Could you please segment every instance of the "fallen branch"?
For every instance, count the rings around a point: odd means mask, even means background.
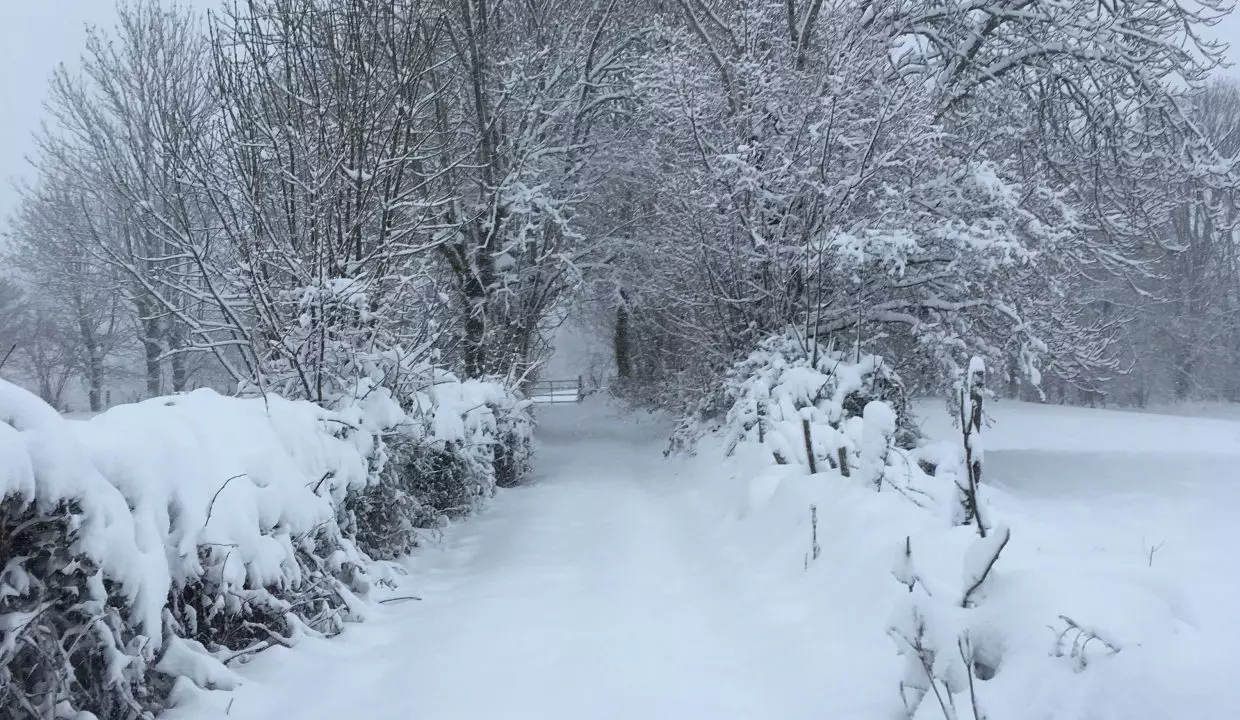
[[[377,601],[382,604],[392,603],[406,601],[420,601],[423,599],[418,596],[402,596],[398,597],[388,598]]]

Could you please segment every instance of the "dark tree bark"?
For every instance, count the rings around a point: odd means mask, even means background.
[[[617,376],[622,380],[629,380],[632,376],[632,359],[631,336],[629,312],[626,306],[622,305],[616,310],[616,323],[613,338],[614,357],[616,366]]]

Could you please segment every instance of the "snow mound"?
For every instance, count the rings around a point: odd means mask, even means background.
[[[491,494],[500,475],[512,483],[519,479],[528,453],[529,418],[522,400],[496,382],[462,381],[441,371],[419,391],[399,398],[367,377],[327,407],[273,396],[234,399],[207,389],[120,406],[85,421],[67,421],[37,397],[0,380],[0,548],[8,549],[0,575],[0,683],[15,690],[0,694],[0,709],[60,717],[80,711],[107,718],[163,708],[175,687],[228,688],[238,681],[228,665],[271,645],[291,645],[306,635],[336,635],[347,621],[365,618],[374,556],[393,557],[409,550],[422,525],[434,525],[445,511],[422,491],[428,483],[456,483],[472,502]]]
[[[1237,717],[1239,695],[1227,689],[1227,665],[1207,627],[1197,626],[1176,588],[1165,587],[1147,568],[1098,567],[1085,558],[1094,539],[1081,537],[1081,553],[1050,555],[1043,548],[1058,528],[1027,525],[1032,516],[985,474],[977,495],[987,534],[961,509],[967,441],[975,461],[982,462],[982,436],[989,448],[1026,447],[1048,437],[1056,448],[1088,445],[1094,437],[1117,443],[1087,410],[1034,411],[1019,419],[1017,432],[986,428],[967,439],[949,425],[934,428],[938,442],[899,437],[912,422],[900,400],[878,389],[898,387],[898,378],[875,383],[876,358],[849,362],[817,348],[818,355],[841,366],[814,367],[812,347],[798,360],[796,348],[779,338],[733,368],[722,420],[702,430],[694,474],[708,479],[693,503],[724,520],[715,533],[746,585],[757,585],[767,604],[777,597],[799,635],[834,650],[817,659],[827,681],[847,695],[825,712],[845,717],[981,718],[1150,719],[1188,715],[1213,718]],[[1219,452],[1219,445],[1236,430],[1202,423],[1214,435],[1183,450]],[[1056,421],[1074,414],[1072,439],[1054,422],[1033,433],[1031,426],[1042,416]]]

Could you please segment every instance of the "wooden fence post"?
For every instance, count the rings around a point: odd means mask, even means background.
[[[802,418],[804,440],[810,474],[817,474],[816,461],[814,454],[812,445],[811,424],[808,418]]]

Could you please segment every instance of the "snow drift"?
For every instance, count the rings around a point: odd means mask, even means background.
[[[967,473],[960,430],[935,442],[901,434],[913,426],[894,375],[883,375],[878,358],[844,356],[803,344],[791,336],[772,339],[731,370],[712,415],[696,418],[698,446],[695,473],[710,479],[696,494],[694,507],[723,520],[711,533],[740,575],[779,601],[805,640],[835,649],[820,671],[831,683],[849,691],[824,712],[835,716],[964,720],[981,718],[1154,719],[1184,714],[1214,718],[1235,717],[1224,668],[1209,660],[1209,630],[1186,624],[1165,592],[1147,578],[1041,553],[1039,546],[1056,533],[1056,527],[1022,527],[1015,500],[983,481],[977,499],[988,529],[983,538],[961,501]],[[720,457],[727,455],[727,482],[720,485]],[[975,460],[982,460],[980,437],[970,440]]]
[[[329,408],[275,397],[230,398],[205,390],[118,407],[85,422],[68,421],[31,394],[0,380],[0,612],[0,706],[5,716],[138,718],[165,704],[180,682],[217,689],[237,683],[229,664],[273,644],[290,645],[306,634],[336,634],[346,621],[364,618],[377,566],[372,559],[407,552],[425,528],[438,526],[446,515],[466,512],[495,490],[497,473],[514,483],[524,468],[529,422],[522,402],[497,383],[463,382],[442,372],[425,391],[399,402],[384,388],[364,382]],[[424,491],[432,483],[443,489],[455,483],[452,509]],[[448,475],[431,472],[449,465],[457,470]]]

